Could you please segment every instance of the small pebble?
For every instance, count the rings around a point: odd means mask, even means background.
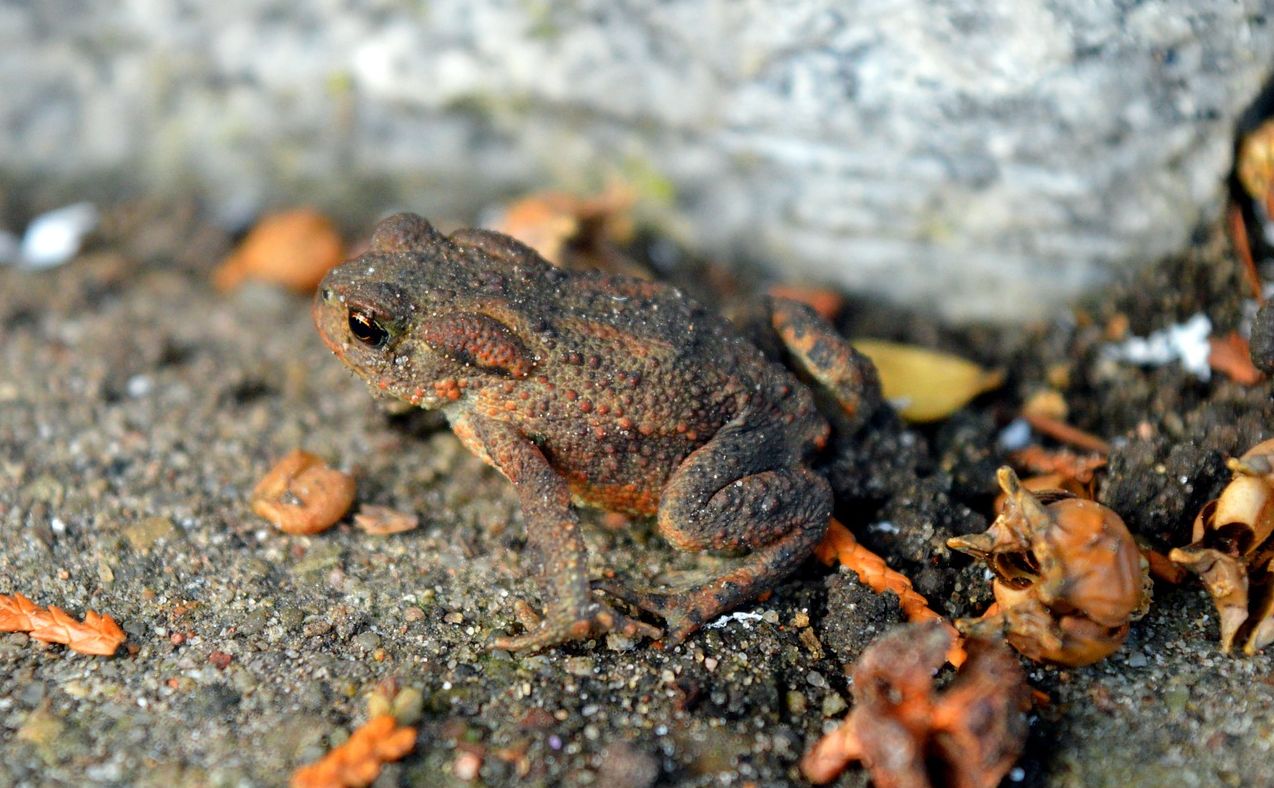
[[[838,694],[833,692],[826,695],[823,699],[821,706],[822,716],[826,718],[836,716],[847,709],[848,705],[844,699]]]
[[[380,644],[381,640],[379,636],[372,632],[362,632],[354,638],[354,643],[359,649],[365,653],[369,653],[375,650]]]

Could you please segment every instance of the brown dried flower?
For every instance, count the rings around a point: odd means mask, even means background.
[[[1003,510],[986,533],[949,539],[947,545],[984,561],[997,577],[992,583],[997,605],[981,619],[956,622],[963,632],[985,636],[1001,629],[1012,646],[1031,659],[1075,666],[1093,663],[1116,651],[1126,637],[1129,621],[1145,613],[1149,603],[1150,582],[1146,563],[1121,518],[1106,506],[1060,493],[1040,498],[1024,488],[1012,470],[1004,466],[996,475],[1007,499]]]
[[[1229,461],[1234,477],[1219,498],[1206,504],[1193,522],[1192,544],[1172,550],[1169,556],[1176,563],[1199,576],[1213,598],[1219,615],[1221,649],[1228,654],[1243,628],[1244,652],[1250,655],[1274,641],[1274,543],[1270,537],[1274,530],[1274,440],[1267,440],[1254,447],[1237,460]],[[1252,588],[1265,589],[1256,599],[1249,597]]]
[[[250,501],[253,511],[285,532],[293,534],[314,534],[331,527],[343,516],[353,502],[356,486],[353,477],[329,467],[316,455],[300,450],[294,450],[277,463],[260,481],[253,490]]]
[[[1000,782],[1022,750],[1028,730],[1024,712],[1029,706],[1029,689],[1017,658],[1000,643],[977,639],[967,641],[968,659],[945,690],[935,693],[934,678],[954,640],[948,628],[934,623],[906,625],[889,632],[866,650],[852,669],[854,709],[841,727],[820,739],[801,761],[802,774],[815,783],[829,782],[852,760],[863,760],[877,788],[939,784],[973,788],[992,788]]]

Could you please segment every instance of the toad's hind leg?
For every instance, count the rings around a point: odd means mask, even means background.
[[[824,532],[833,506],[829,484],[794,457],[780,428],[730,424],[691,455],[676,470],[665,487],[658,514],[658,530],[672,544],[682,550],[752,550],[737,566],[696,587],[663,593],[637,592],[613,582],[598,583],[600,589],[662,617],[666,623],[665,641],[675,644],[720,614],[749,601],[784,578],[810,554]]]

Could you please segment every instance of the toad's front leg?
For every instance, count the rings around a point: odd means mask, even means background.
[[[545,606],[545,616],[539,628],[522,636],[496,638],[493,647],[511,650],[537,649],[568,641],[585,639],[612,631],[631,636],[659,637],[660,631],[650,625],[625,617],[593,597],[587,573],[585,548],[567,484],[550,465],[540,449],[509,425],[468,413],[452,420],[452,426],[457,435],[510,481],[517,490],[530,545],[541,557],[541,585]]]

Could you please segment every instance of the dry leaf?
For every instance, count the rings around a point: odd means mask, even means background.
[[[845,307],[845,298],[833,289],[809,287],[787,284],[774,284],[767,289],[767,294],[775,298],[781,298],[795,301],[805,304],[815,311],[821,317],[829,322],[834,321],[836,317]]]
[[[294,450],[277,463],[260,481],[253,490],[250,500],[253,511],[285,532],[293,534],[313,534],[323,531],[335,524],[348,510],[355,497],[356,487],[354,479],[349,475],[329,467],[316,455],[300,450]]]
[[[27,632],[31,638],[44,642],[62,644],[79,653],[102,656],[112,656],[127,637],[112,617],[88,611],[83,622],[78,621],[57,606],[51,606],[46,610],[35,605],[31,600],[20,594],[9,596],[0,595],[0,631]]]
[[[630,214],[636,194],[627,186],[613,185],[598,195],[587,199],[561,192],[547,191],[529,195],[509,205],[493,229],[511,236],[533,248],[543,257],[556,265],[564,265],[567,246],[581,242],[587,245],[598,241],[624,243],[631,239],[635,227]]]
[[[926,599],[915,590],[909,578],[888,566],[884,559],[862,545],[844,525],[832,517],[823,539],[815,550],[816,557],[824,563],[830,565],[839,563],[855,572],[863,583],[876,593],[882,594],[889,590],[897,595],[901,607],[908,620],[914,622],[942,621],[955,637],[947,660],[957,667],[965,660],[959,636],[955,634],[955,628],[929,607]]]
[[[412,530],[418,527],[419,521],[418,517],[411,513],[399,511],[388,507],[377,505],[363,505],[354,516],[354,522],[357,527],[370,534],[385,536]]]
[[[1033,393],[1022,406],[1023,414],[1040,415],[1061,420],[1066,420],[1069,409],[1062,394],[1054,389],[1043,389]]]
[[[324,215],[312,209],[304,208],[266,216],[261,219],[235,251],[213,273],[213,284],[220,290],[229,290],[250,279],[275,283],[301,293],[311,293],[328,271],[343,260],[344,254],[342,239],[332,222]]]
[[[392,715],[382,715],[374,718],[354,732],[345,743],[333,749],[319,761],[296,770],[291,777],[291,788],[344,788],[370,785],[379,775],[383,764],[403,758],[414,747],[417,733],[414,727],[400,727]]]
[[[1250,386],[1260,382],[1264,376],[1253,364],[1248,341],[1236,332],[1231,332],[1227,335],[1209,337],[1210,351],[1208,361],[1211,368],[1222,373],[1241,385]]]
[[[908,422],[925,422],[946,418],[981,393],[998,387],[1003,381],[1003,372],[987,370],[977,364],[956,356],[916,346],[879,340],[854,340],[853,346],[872,360],[878,370],[884,396]]]

